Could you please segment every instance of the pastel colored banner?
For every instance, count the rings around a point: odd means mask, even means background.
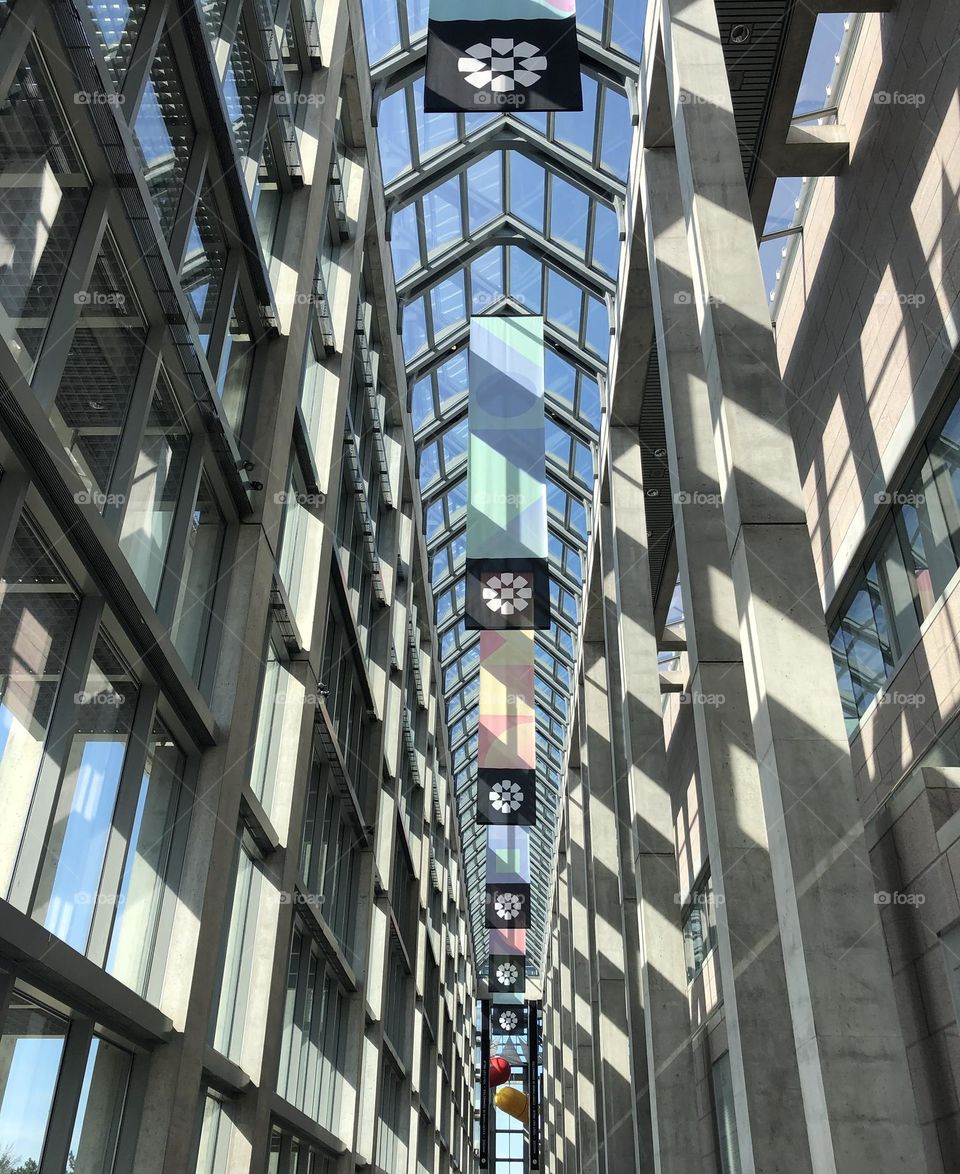
[[[500,955],[523,956],[526,951],[526,934],[524,929],[513,929],[491,928],[488,936],[489,942],[489,952],[491,956]]]
[[[472,316],[469,352],[467,554],[469,558],[548,558],[544,418],[544,346],[541,316]]]
[[[505,111],[582,110],[582,93],[574,0],[431,0],[429,11],[424,111]]]
[[[494,826],[488,828],[486,855],[486,877],[488,883],[527,883],[530,879],[529,832],[527,828],[518,826]]]
[[[533,632],[529,630],[480,633],[478,760],[479,769],[506,770],[535,770],[536,763],[535,686]]]

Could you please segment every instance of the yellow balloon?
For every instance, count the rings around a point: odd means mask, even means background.
[[[513,1087],[506,1085],[497,1089],[494,1098],[495,1106],[509,1115],[525,1124],[529,1123],[529,1104],[527,1094]]]

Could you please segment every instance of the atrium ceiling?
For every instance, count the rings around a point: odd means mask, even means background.
[[[528,975],[537,975],[543,955],[557,843],[562,777],[582,619],[582,595],[622,232],[625,185],[637,112],[636,88],[645,10],[640,0],[577,0],[584,110],[557,114],[423,114],[427,0],[363,0],[391,245],[402,315],[402,339],[417,450],[452,764],[474,941],[479,957],[487,952],[484,905],[486,835],[475,819],[480,633],[466,631],[462,618],[466,545],[467,357],[470,315],[507,312],[543,314],[545,320],[546,434],[553,625],[536,636],[538,822],[531,832],[531,911],[527,942]]]

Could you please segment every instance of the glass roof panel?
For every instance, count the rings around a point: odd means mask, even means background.
[[[484,836],[474,823],[479,676],[479,635],[465,630],[462,617],[466,547],[467,329],[469,313],[538,313],[545,314],[549,549],[554,624],[535,638],[539,813],[531,838],[534,885],[527,965],[535,974],[543,947],[569,718],[598,438],[621,244],[617,206],[622,199],[634,132],[627,95],[641,53],[644,0],[578,0],[578,21],[583,57],[584,111],[552,114],[430,114],[423,113],[423,73],[428,0],[363,0],[372,72],[382,94],[378,109],[379,142],[391,232],[391,248],[402,311],[402,344],[408,369],[411,418],[416,440],[450,747],[475,945],[481,956],[486,944],[483,914]],[[499,128],[514,132],[506,148]]]

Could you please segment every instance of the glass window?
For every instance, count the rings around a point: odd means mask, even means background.
[[[116,902],[116,911],[106,965],[108,972],[142,995],[147,996],[155,950],[155,943],[165,895],[176,892],[179,879],[179,861],[174,852],[174,842],[181,805],[186,758],[160,718],[155,718],[143,771],[130,840]]]
[[[316,342],[311,338],[308,343],[306,365],[301,394],[301,406],[307,433],[313,448],[315,458],[319,456],[319,443],[321,432],[321,416],[323,404],[323,389],[325,370]]]
[[[741,1174],[741,1166],[738,1147],[730,1057],[727,1051],[712,1067],[712,1079],[720,1160],[721,1174]]]
[[[104,509],[127,412],[145,347],[146,326],[127,281],[123,264],[109,237],[105,236],[96,262],[91,287],[79,294],[81,310],[50,418],[73,465],[100,511]]]
[[[38,1168],[54,1099],[69,1024],[66,1018],[44,1007],[15,989],[2,1025],[0,1052],[4,1058],[0,1082],[0,1155],[9,1155],[11,1173]]]
[[[356,961],[353,945],[360,847],[351,816],[339,795],[332,786],[329,770],[324,761],[315,757],[311,770],[301,850],[301,871],[305,887],[311,895],[320,899],[320,914],[336,938],[352,966]]]
[[[187,540],[187,548],[172,628],[174,644],[195,679],[199,678],[209,630],[226,525],[209,481],[202,475]]]
[[[310,511],[307,505],[312,498],[307,492],[306,485],[297,459],[294,455],[291,460],[282,516],[279,542],[278,565],[279,574],[295,614],[299,614],[299,606],[304,586],[309,587],[315,568],[308,542],[310,526]]]
[[[87,0],[87,6],[96,27],[100,48],[115,86],[119,91],[131,58],[139,29],[147,7],[146,0],[136,0],[132,3],[127,0]]]
[[[195,128],[186,98],[186,90],[179,72],[169,37],[165,32],[161,37],[134,125],[134,136],[144,168],[144,176],[164,234],[168,238],[175,221],[192,146],[196,136]]]
[[[235,299],[222,350],[217,388],[227,420],[234,432],[239,434],[242,424],[253,366],[255,342],[249,319],[244,309],[242,296],[238,293]]]
[[[206,345],[209,339],[216,313],[226,260],[226,247],[219,214],[208,179],[204,184],[188,237],[180,272],[181,284],[195,315],[201,341]]]
[[[253,759],[251,769],[251,787],[267,813],[271,813],[281,743],[286,697],[284,686],[287,676],[272,638],[269,643],[255,739],[253,747]]]
[[[42,866],[32,913],[36,919],[78,951],[84,952],[100,892],[101,875],[139,688],[130,671],[102,630],[97,638],[93,658],[82,690],[72,698],[71,734],[63,756],[63,771],[52,820],[46,829],[43,846],[26,844],[24,855],[42,855]]]
[[[242,1045],[254,945],[259,914],[262,875],[248,837],[244,834],[238,849],[234,890],[222,974],[220,995],[213,1044],[222,1054],[235,1061],[239,1060]]]
[[[35,47],[31,45],[24,56],[8,95],[0,108],[0,184],[3,190],[0,212],[0,324],[3,336],[24,370],[29,371],[37,358],[78,235],[88,195],[88,183],[51,84]]]
[[[923,460],[899,498],[908,554],[908,569],[913,577],[915,590],[923,616],[927,616],[946,588],[958,566],[951,542],[946,520],[935,485],[932,466],[928,460]]]
[[[149,599],[156,604],[183,481],[190,440],[189,432],[165,376],[161,373],[154,391],[145,434],[143,438],[129,492],[119,541],[120,547]]]
[[[132,1061],[132,1054],[99,1037],[94,1037],[88,1055],[65,1174],[106,1174],[114,1169],[116,1149]]]
[[[717,939],[714,892],[711,878],[709,874],[699,882],[691,893],[683,921],[683,932],[688,982],[692,982],[700,972],[709,953],[716,947]]]
[[[883,685],[895,662],[889,639],[886,609],[882,596],[876,564],[871,564],[862,577],[840,622],[838,628],[847,662],[853,694],[860,716],[864,712]]]
[[[79,607],[78,595],[54,557],[50,545],[25,513],[17,525],[0,585],[0,648],[4,660],[0,666],[0,792],[3,796],[3,818],[0,822],[0,893],[7,893],[33,794],[48,729]]]
[[[290,953],[280,1071],[278,1085],[286,1099],[326,1128],[333,1128],[339,1110],[345,1050],[345,1023],[348,1011],[348,996],[326,964],[316,943],[299,920],[295,924]]]
[[[265,140],[263,153],[252,198],[252,202],[262,249],[268,266],[272,257],[279,252],[277,233],[280,217],[281,190],[279,182],[279,174],[269,140]]]
[[[252,132],[259,100],[259,89],[243,21],[241,17],[223,80],[223,93],[229,119],[232,125],[239,153],[243,157],[249,153]]]
[[[195,1174],[226,1174],[228,1168],[233,1127],[224,1101],[215,1093],[207,1092],[203,1102],[200,1144]]]

